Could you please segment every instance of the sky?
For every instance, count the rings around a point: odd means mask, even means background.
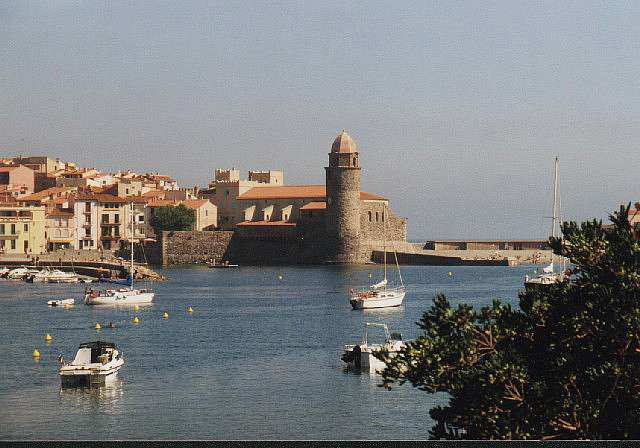
[[[567,220],[604,219],[622,203],[640,201],[637,170],[640,162],[640,2],[544,1],[523,2],[501,1],[219,1],[53,1],[1,0],[0,5],[0,156],[44,154],[106,170],[158,171],[174,176],[182,186],[207,185],[216,167],[237,167],[245,175],[249,169],[282,169],[287,184],[322,184],[332,141],[344,129],[354,138],[360,154],[363,190],[386,196],[396,214],[407,218],[410,239],[545,238],[549,235],[554,155],[560,158],[561,216]]]

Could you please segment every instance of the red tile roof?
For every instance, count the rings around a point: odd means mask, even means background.
[[[21,201],[40,201],[47,198],[51,195],[55,195],[59,193],[62,193],[74,190],[76,189],[72,187],[52,187],[30,195],[26,196],[20,198]]]
[[[210,201],[207,199],[193,199],[191,200],[185,200],[181,203],[183,204],[188,208],[193,209],[197,209],[201,207]]]
[[[326,209],[326,202],[311,202],[301,207],[300,210],[322,210]]]
[[[80,194],[76,196],[76,200],[83,201],[95,201],[99,203],[124,203],[127,201],[120,197],[112,195],[97,193],[93,194]]]
[[[274,199],[315,199],[324,200],[326,197],[326,190],[324,185],[294,185],[290,186],[269,186],[255,187],[240,195],[236,198],[239,200]],[[360,200],[386,200],[384,197],[364,192],[360,192]]]
[[[237,226],[296,226],[296,223],[284,221],[245,221],[238,223]]]

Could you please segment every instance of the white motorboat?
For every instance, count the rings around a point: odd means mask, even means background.
[[[65,272],[58,269],[53,269],[53,270],[46,268],[27,278],[28,281],[35,282],[60,283],[76,283],[80,280],[77,274],[69,272]]]
[[[71,298],[69,299],[51,300],[47,302],[48,305],[53,307],[57,306],[72,305],[74,304],[74,300],[75,299]]]
[[[363,336],[360,344],[353,344],[345,345],[343,354],[341,359],[350,366],[362,371],[368,371],[371,373],[379,373],[386,367],[385,363],[375,357],[374,354],[384,348],[391,353],[400,351],[404,344],[402,337],[399,333],[390,333],[386,324],[374,323],[365,323]],[[379,344],[373,344],[368,342],[368,331],[370,327],[383,328],[385,335],[385,339],[383,343]]]
[[[39,271],[35,269],[32,269],[24,267],[20,267],[12,270],[7,274],[7,278],[15,280],[23,279],[27,277],[29,275],[33,275],[38,273]]]
[[[0,269],[0,278],[2,278],[6,277],[8,273],[12,270],[7,267],[3,267],[1,268]]]
[[[392,244],[400,285],[390,288],[388,286],[387,269],[386,233],[384,230],[384,221],[383,224],[384,244],[383,248],[384,268],[384,276],[383,280],[371,286],[367,289],[350,289],[350,303],[354,309],[367,309],[376,308],[395,307],[401,305],[404,299],[406,293],[395,249]]]
[[[554,284],[559,281],[563,281],[566,277],[565,273],[565,260],[562,256],[561,267],[559,272],[555,272],[554,255],[552,251],[551,259],[551,263],[543,268],[541,274],[531,278],[527,275],[524,282],[525,288],[529,289],[542,287]],[[553,203],[551,235],[552,237],[556,237],[559,232],[555,232],[558,227],[559,229],[559,195],[558,170],[559,162],[558,157],[555,157],[554,179],[553,196]]]
[[[124,364],[124,360],[114,344],[109,342],[96,341],[81,344],[72,362],[67,364],[61,359],[62,366],[59,371],[61,379],[62,387],[82,387],[103,386],[113,381],[116,377],[119,370]]]
[[[97,290],[87,287],[84,292],[84,303],[87,305],[111,305],[151,303],[156,293],[149,289],[134,289],[134,244],[132,236],[131,241],[131,254],[130,277],[130,287],[128,288]],[[131,202],[131,235],[134,235],[133,206]]]

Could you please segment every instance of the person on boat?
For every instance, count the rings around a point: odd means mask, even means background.
[[[113,322],[109,322],[108,327],[109,328],[113,329],[114,327],[115,329],[115,324],[114,326]]]
[[[62,354],[61,353],[58,357],[58,361],[60,365],[64,365],[64,358]]]

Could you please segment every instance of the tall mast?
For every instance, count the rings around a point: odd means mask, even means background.
[[[558,158],[556,155],[555,159],[554,180],[553,196],[554,194],[553,210],[552,223],[551,236],[554,237],[556,236],[555,232],[556,228],[556,224],[558,212]]]
[[[383,222],[383,244],[384,266],[384,279],[385,283],[384,288],[386,291],[387,275],[387,266],[386,245],[386,233],[385,216],[386,206],[387,205],[383,206],[383,212],[382,216]]]
[[[134,247],[134,220],[133,209],[134,211],[133,203],[133,199],[130,204],[131,218],[131,272],[131,289],[133,289],[134,277],[134,253],[133,255]]]

